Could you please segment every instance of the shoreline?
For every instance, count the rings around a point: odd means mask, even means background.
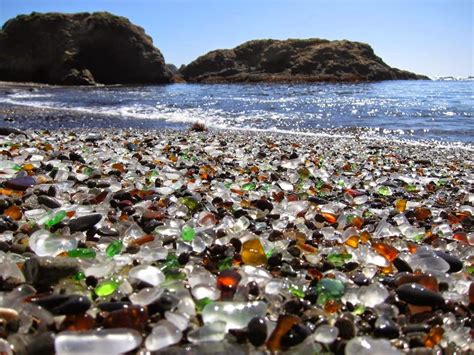
[[[132,116],[114,115],[73,110],[66,108],[44,108],[18,104],[0,103],[0,126],[12,126],[18,129],[18,123],[22,121],[40,120],[49,121],[52,126],[57,125],[57,127],[43,127],[47,129],[62,129],[71,130],[86,129],[91,120],[96,120],[105,125],[117,125],[113,127],[92,127],[91,129],[101,130],[114,129],[127,129],[156,130],[165,129],[186,130],[195,122],[156,122],[164,127],[149,127],[150,123],[145,118],[137,118]],[[314,138],[325,137],[360,140],[369,142],[375,141],[381,144],[390,144],[394,142],[401,144],[423,147],[435,146],[439,149],[459,149],[474,152],[474,144],[431,139],[417,139],[399,134],[395,130],[390,133],[380,134],[380,129],[361,127],[322,128],[316,131],[302,131],[302,132],[271,129],[219,127],[208,127],[212,130],[222,131],[279,135]],[[68,121],[77,122],[84,121],[84,127],[67,127]],[[67,126],[61,126],[62,122]],[[41,129],[40,126],[33,129]]]

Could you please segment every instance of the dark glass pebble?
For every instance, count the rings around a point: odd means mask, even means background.
[[[110,312],[121,309],[125,307],[127,307],[131,306],[131,303],[127,302],[105,302],[98,304],[98,306],[97,307],[102,311]]]
[[[356,285],[361,286],[365,286],[369,285],[370,281],[370,279],[365,276],[365,275],[361,273],[358,273],[352,276],[353,283],[354,282]]]
[[[5,182],[5,186],[11,189],[16,190],[24,191],[30,187],[36,185],[36,181],[33,177],[27,176],[22,176],[24,177],[20,177],[8,180]]]
[[[91,215],[82,216],[71,220],[68,224],[69,227],[72,234],[73,233],[79,231],[85,231],[87,230],[96,224],[102,219],[102,215],[100,214],[89,214]]]
[[[463,263],[457,258],[449,254],[442,251],[435,251],[436,254],[443,259],[449,264],[450,268],[447,273],[452,273],[456,272],[461,271],[463,267]]]
[[[265,199],[258,199],[260,200],[255,200],[251,202],[252,205],[259,209],[263,211],[268,210],[266,211],[271,212],[273,209],[273,204],[269,201]]]
[[[97,230],[97,234],[101,236],[108,237],[115,237],[119,236],[119,232],[117,229],[108,227],[109,226],[102,226]]]
[[[147,325],[148,319],[148,312],[146,307],[135,305],[130,305],[117,310],[111,312],[105,316],[103,324],[105,328],[131,328],[139,331],[143,331]]]
[[[85,161],[83,157],[79,154],[75,152],[71,152],[69,155],[69,159],[72,161],[76,161],[78,162],[85,163]]]
[[[444,304],[444,299],[441,295],[422,286],[416,283],[408,283],[400,286],[396,289],[396,293],[399,298],[404,301],[411,304],[421,306],[435,306]]]
[[[264,319],[260,317],[253,317],[248,324],[248,341],[255,346],[260,346],[264,344],[267,337],[267,327],[266,323]]]
[[[390,320],[385,320],[384,324],[375,327],[374,331],[374,335],[377,337],[381,337],[391,339],[398,338],[400,334],[400,330],[397,324],[394,322]]]
[[[393,260],[393,264],[399,272],[408,272],[412,273],[413,271],[412,269],[407,262],[404,261],[404,260],[397,257]]]
[[[345,316],[341,316],[343,317],[338,318],[335,323],[334,326],[338,328],[339,332],[339,336],[343,339],[349,340],[356,336],[356,330],[354,325],[354,321]]]
[[[84,296],[80,295],[62,295],[57,294],[35,299],[32,302],[46,309],[55,315],[64,315],[81,314],[85,312],[90,308],[91,304],[90,299]]]
[[[306,326],[301,323],[300,324],[296,324],[285,334],[281,338],[281,346],[284,348],[289,348],[299,344],[303,342],[308,336],[312,334],[311,330]]]
[[[38,195],[38,203],[47,207],[52,208],[52,209],[61,207],[61,203],[56,200],[55,198],[44,195],[40,195],[39,197]]]

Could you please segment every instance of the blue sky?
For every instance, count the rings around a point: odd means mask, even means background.
[[[166,61],[178,65],[188,63],[200,55],[217,48],[231,48],[250,39],[269,38],[283,39],[316,37],[331,39],[344,39],[368,42],[387,64],[400,68],[432,76],[445,75],[463,76],[474,75],[473,0],[193,0],[0,0],[0,24],[14,16],[34,11],[43,12],[54,11],[67,12],[90,11],[107,11],[127,17],[133,22],[145,28],[165,57]]]

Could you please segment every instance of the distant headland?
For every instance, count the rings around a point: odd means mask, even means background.
[[[166,64],[162,54],[142,28],[131,23],[128,19],[105,12],[68,14],[52,13],[21,15],[7,21],[0,32],[0,81],[34,82],[65,85],[126,84],[163,84],[179,81],[213,83],[252,82],[363,82],[370,81],[428,79],[428,77],[390,67],[379,58],[368,44],[343,40],[331,41],[321,39],[256,40],[247,42],[233,49],[211,51],[178,70],[172,65]]]

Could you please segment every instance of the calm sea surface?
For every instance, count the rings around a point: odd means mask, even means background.
[[[364,134],[373,135],[385,135],[418,140],[436,140],[474,144],[474,81],[392,81],[388,82],[361,84],[249,84],[216,85],[176,84],[164,86],[154,86],[74,88],[50,87],[31,90],[25,89],[7,89],[0,91],[0,106],[20,105],[61,110],[60,120],[53,115],[44,115],[34,119],[30,117],[17,118],[11,124],[21,128],[49,128],[99,127],[184,128],[197,120],[211,127],[233,129],[283,131],[312,134],[331,133],[354,135]]]

